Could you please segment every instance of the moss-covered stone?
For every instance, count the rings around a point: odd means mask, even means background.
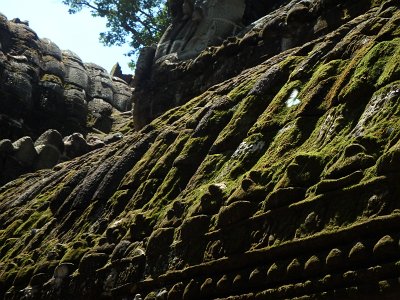
[[[231,40],[226,48],[210,48],[195,60],[165,63],[168,85],[160,111],[175,104],[167,103],[172,90],[187,95],[192,79],[203,91],[209,87],[205,80],[218,80],[218,85],[185,100],[176,98],[176,104],[185,103],[162,114],[141,130],[135,132],[123,115],[114,115],[125,135],[121,140],[50,170],[29,174],[0,188],[0,299],[5,288],[15,299],[35,275],[42,274],[51,279],[57,266],[73,262],[72,273],[60,279],[62,289],[54,286],[55,278],[41,288],[44,294],[55,299],[61,290],[79,298],[124,298],[139,294],[146,298],[194,299],[223,298],[242,299],[315,298],[348,296],[349,286],[360,295],[365,283],[371,291],[377,282],[399,277],[397,252],[399,220],[399,140],[400,136],[398,58],[398,5],[393,1],[363,1],[355,3],[343,1],[338,5],[323,0],[329,15],[316,3],[301,2],[302,12],[311,18],[297,27],[314,38],[281,51],[296,30],[285,31],[283,27],[294,23],[294,8],[286,25],[285,18],[289,9],[285,4],[266,19],[261,19],[242,41]],[[382,290],[371,292],[375,298],[386,297],[389,284],[382,283]],[[273,41],[265,31],[276,31]],[[147,92],[156,96],[157,89]]]
[[[49,74],[44,74],[41,79],[41,81],[46,81],[50,82],[55,83],[61,86],[63,85],[63,83],[62,79],[55,75]]]

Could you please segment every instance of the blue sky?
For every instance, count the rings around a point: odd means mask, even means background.
[[[99,33],[106,30],[105,20],[101,18],[93,18],[88,10],[79,12],[73,15],[68,14],[68,6],[62,4],[62,0],[0,0],[0,12],[4,14],[8,19],[19,18],[22,20],[28,20],[31,28],[37,33],[40,38],[48,38],[54,42],[63,50],[69,49],[78,54],[84,62],[92,62],[102,66],[109,71],[116,62],[119,62],[122,68],[124,73],[132,73],[127,64],[131,59],[123,55],[131,49],[127,46],[119,47],[105,47],[98,41]]]

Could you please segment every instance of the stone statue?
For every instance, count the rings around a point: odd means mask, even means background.
[[[183,2],[185,0],[169,0],[168,3],[169,12],[172,18],[172,22],[174,23],[178,20],[180,20],[183,16],[182,12]]]
[[[170,12],[173,19],[172,23],[166,31],[158,44],[155,56],[156,60],[169,55],[174,55],[179,59],[187,59],[195,56],[207,47],[221,42],[227,37],[235,34],[241,29],[243,16],[245,9],[245,0],[170,0],[169,3]]]

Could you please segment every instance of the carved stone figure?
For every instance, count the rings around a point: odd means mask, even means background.
[[[156,60],[170,54],[174,54],[180,59],[185,59],[193,57],[198,54],[208,46],[218,44],[230,35],[234,35],[241,29],[243,16],[245,9],[245,0],[175,0],[177,1],[170,0],[170,11],[173,18],[173,22],[166,31],[158,44],[155,57]]]
[[[169,0],[168,3],[169,8],[169,12],[172,18],[172,19],[173,24],[176,20],[180,20],[183,16],[182,12],[183,0]]]

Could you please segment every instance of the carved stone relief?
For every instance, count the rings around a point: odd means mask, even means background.
[[[174,54],[179,59],[187,59],[195,56],[208,46],[217,44],[229,36],[234,35],[242,28],[242,20],[245,9],[245,0],[185,0],[181,1],[170,1],[170,10],[173,17],[173,21],[162,37],[157,47],[155,58],[158,59],[167,55]]]

